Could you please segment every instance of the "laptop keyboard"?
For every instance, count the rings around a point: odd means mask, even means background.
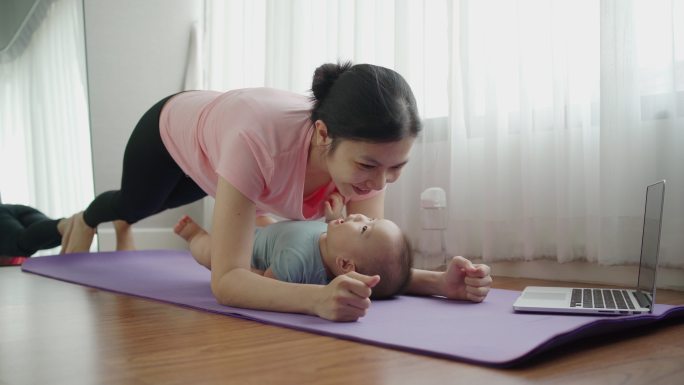
[[[634,309],[628,293],[626,290],[611,289],[573,289],[571,299],[571,307],[597,308],[614,309]]]

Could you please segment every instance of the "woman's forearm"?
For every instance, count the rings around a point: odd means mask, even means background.
[[[314,314],[316,300],[322,297],[322,286],[285,283],[250,272],[250,261],[253,250],[253,243],[255,223],[255,205],[238,190],[220,176],[217,189],[212,230],[215,235],[211,237],[211,289],[218,302],[224,305],[253,309],[310,314]]]
[[[315,303],[322,294],[324,286],[316,285],[309,285],[289,283],[267,278],[254,273],[245,269],[238,268],[230,271],[220,277],[214,277],[212,281],[212,290],[218,302],[223,305],[260,310],[297,313],[315,315]]]
[[[357,273],[339,276],[326,286],[298,284],[283,282],[250,272],[250,259],[253,252],[253,242],[255,223],[255,204],[223,178],[219,178],[214,211],[213,232],[221,236],[211,236],[211,289],[218,302],[224,305],[263,310],[309,314],[336,321],[354,321],[365,315],[370,303],[371,290],[379,280],[379,276],[365,276]]]

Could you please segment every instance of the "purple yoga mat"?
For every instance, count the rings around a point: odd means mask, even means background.
[[[218,305],[210,291],[210,272],[197,264],[186,251],[153,250],[148,251],[85,253],[32,258],[23,263],[23,271],[97,288],[280,326],[407,351],[491,366],[510,366],[523,363],[552,348],[584,337],[618,332],[668,319],[684,320],[684,306],[656,305],[654,314],[614,317],[520,314],[514,312],[511,307],[520,292],[493,289],[484,302],[479,304],[434,298],[405,296],[383,301],[374,301],[368,314],[355,323],[335,323],[312,316],[251,310]]]

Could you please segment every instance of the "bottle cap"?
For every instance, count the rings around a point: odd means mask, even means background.
[[[423,191],[420,196],[421,200],[421,208],[442,208],[446,207],[446,195],[445,191],[441,188],[437,187],[430,187]]]

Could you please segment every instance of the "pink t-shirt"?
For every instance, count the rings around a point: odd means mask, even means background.
[[[185,173],[189,176],[209,195],[215,196],[219,175],[257,205],[259,213],[271,213],[287,219],[314,219],[324,216],[323,202],[336,188],[332,182],[304,197],[304,185],[308,154],[313,128],[310,118],[311,102],[306,96],[285,91],[266,88],[237,89],[224,93],[212,91],[192,91],[179,94],[170,99],[163,108],[160,118],[160,130],[162,141],[173,158]],[[362,197],[351,197],[352,200],[368,199],[380,192],[373,192]]]

